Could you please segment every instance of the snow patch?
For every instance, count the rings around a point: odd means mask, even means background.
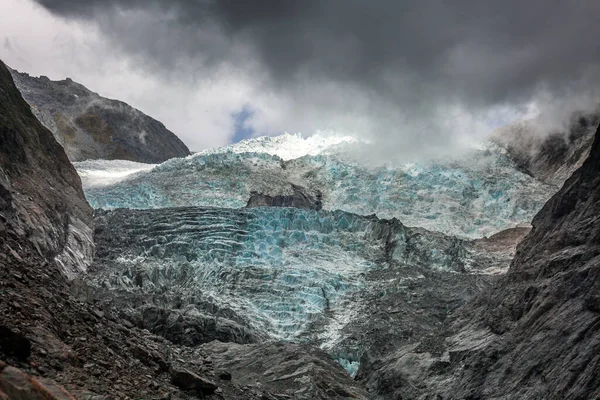
[[[157,165],[155,164],[148,164],[123,160],[88,160],[73,163],[81,179],[84,189],[102,187],[118,183],[128,178],[132,175],[142,171],[149,171]]]

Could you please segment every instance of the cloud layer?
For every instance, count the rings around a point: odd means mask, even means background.
[[[182,100],[168,107],[181,108],[181,121],[190,120],[195,112],[186,105],[197,97],[215,102],[213,116],[222,115],[214,124],[219,135],[231,138],[235,124],[232,113],[251,110],[244,123],[257,134],[271,134],[283,131],[311,133],[321,128],[366,135],[387,145],[379,147],[381,153],[419,154],[450,149],[531,108],[545,108],[547,103],[571,103],[571,98],[596,100],[599,80],[600,50],[598,42],[600,2],[588,0],[546,2],[541,0],[492,2],[425,0],[364,2],[359,0],[265,0],[261,1],[209,0],[38,0],[39,4],[64,21],[75,21],[105,44],[104,53],[119,52],[135,76],[150,76],[170,87],[168,98]],[[188,143],[195,136],[212,134],[192,131],[187,123],[184,133],[179,132]]]

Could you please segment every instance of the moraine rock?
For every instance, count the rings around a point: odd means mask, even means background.
[[[62,387],[50,379],[32,377],[21,370],[11,366],[5,366],[0,360],[0,399],[5,400],[75,400],[75,398]]]
[[[249,388],[255,388],[264,390],[275,398],[285,398],[301,400],[348,399],[364,400],[368,398],[364,390],[359,387],[346,372],[323,351],[314,346],[285,342],[272,342],[250,345],[241,345],[230,343],[215,342],[203,345],[199,351],[210,353],[215,365],[220,368],[225,368],[231,372],[233,382]]]
[[[175,370],[171,372],[172,381],[175,385],[183,390],[190,391],[195,391],[204,394],[213,394],[217,388],[218,390],[218,385],[210,380],[200,376],[186,369],[181,370]]]

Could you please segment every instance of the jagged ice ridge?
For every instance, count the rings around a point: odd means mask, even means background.
[[[369,167],[345,157],[343,151],[336,152],[332,147],[323,147],[320,154],[309,145],[304,146],[314,153],[289,160],[268,153],[274,140],[281,149],[286,141],[311,140],[289,135],[280,138],[270,139],[260,138],[222,149],[198,154],[182,159],[173,159],[142,172],[125,176],[124,180],[100,187],[85,180],[94,172],[78,163],[77,168],[84,173],[84,184],[87,198],[94,208],[129,208],[140,209],[185,206],[210,206],[232,208],[244,207],[253,191],[270,195],[291,194],[291,185],[297,185],[322,194],[324,209],[345,211],[365,215],[376,214],[382,218],[398,218],[410,226],[418,226],[448,234],[471,238],[486,236],[523,223],[528,223],[553,192],[555,188],[517,170],[502,148],[489,143],[474,149],[455,159],[430,162]],[[112,169],[108,161],[96,166],[106,173]],[[264,143],[266,150],[259,151]],[[242,152],[249,149],[254,152]]]

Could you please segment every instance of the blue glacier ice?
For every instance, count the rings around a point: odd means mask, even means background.
[[[329,210],[340,210],[365,215],[375,214],[382,218],[397,218],[410,226],[418,226],[448,234],[471,238],[487,236],[507,228],[529,222],[556,188],[543,183],[519,171],[501,148],[488,143],[452,159],[411,164],[368,166],[331,149],[287,160],[266,151],[276,152],[268,145],[264,152],[259,152],[262,142],[254,143],[250,140],[242,146],[198,154],[182,159],[173,159],[155,167],[126,176],[121,181],[100,187],[88,184],[84,187],[86,196],[93,207],[106,209],[123,208],[141,209],[186,206],[207,206],[233,208],[244,207],[253,191],[270,195],[291,194],[291,185],[298,185],[322,194],[323,208]],[[249,148],[255,152],[240,152]],[[76,164],[79,171],[83,170],[83,166]]]
[[[337,361],[348,373],[351,377],[355,377],[358,371],[359,365],[360,367],[360,362],[355,360],[350,360],[346,358],[338,358],[334,360]]]
[[[460,240],[408,229],[398,222],[380,220],[339,211],[318,211],[289,208],[258,208],[237,210],[233,209],[189,207],[138,211],[119,210],[99,215],[98,225],[114,226],[117,230],[109,235],[110,249],[118,253],[108,259],[109,267],[100,268],[99,284],[108,287],[126,287],[134,290],[142,280],[145,291],[168,290],[202,294],[244,316],[252,327],[273,337],[286,339],[309,337],[323,344],[334,343],[341,328],[361,310],[354,296],[364,289],[365,274],[392,261],[409,265],[421,264],[433,269],[453,270],[455,263],[465,262],[467,255]],[[108,251],[100,244],[101,252]]]
[[[159,274],[166,284],[171,284],[169,277],[183,270],[192,272],[185,284],[249,318],[254,327],[278,338],[290,338],[304,335],[309,324],[326,325],[325,310],[331,319],[336,314],[343,319],[348,310],[343,309],[349,295],[361,288],[361,274],[373,267],[378,251],[365,233],[373,222],[355,216],[288,208],[256,209],[242,211],[217,209],[175,209],[167,213],[151,213],[151,219],[144,220],[144,214],[136,221],[127,221],[124,234],[133,244],[112,263],[125,270],[146,271],[148,275]],[[134,286],[133,279],[113,275],[108,281],[112,285]]]

